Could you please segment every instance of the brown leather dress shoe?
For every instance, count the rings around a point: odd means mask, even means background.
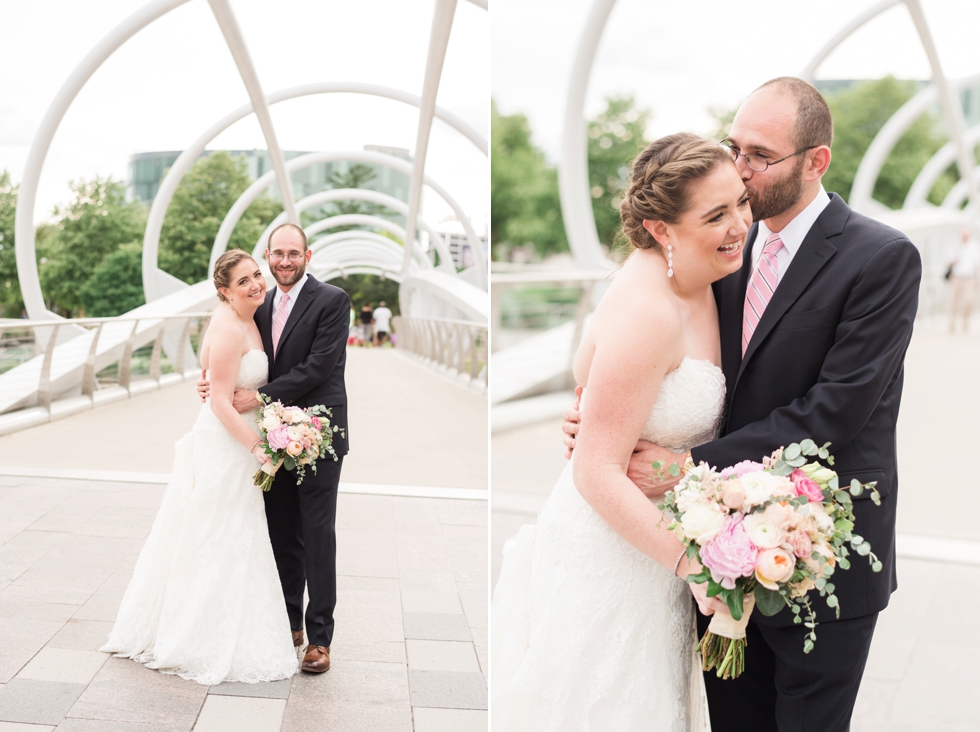
[[[302,671],[313,673],[322,673],[328,670],[330,667],[329,647],[310,645],[307,648],[301,667]]]
[[[300,647],[303,643],[304,637],[304,633],[302,629],[297,631],[291,631],[292,635],[293,644],[296,648]]]

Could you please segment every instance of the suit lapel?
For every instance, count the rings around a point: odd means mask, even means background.
[[[847,205],[834,193],[830,203],[811,227],[785,274],[780,281],[742,358],[736,382],[759,346],[786,312],[797,300],[820,270],[826,265],[837,251],[837,247],[828,240],[841,232],[848,213]]]
[[[743,265],[737,272],[723,279],[720,283],[721,288],[719,322],[721,338],[722,364],[730,396],[738,374],[741,361],[741,349],[742,323],[745,294],[752,267],[752,247],[758,231],[758,225],[754,224],[748,235],[743,253]]]
[[[298,321],[313,300],[313,292],[316,287],[317,282],[312,276],[308,276],[307,281],[297,297],[291,310],[280,337],[278,347],[281,349],[285,341]],[[271,342],[271,324],[270,326],[270,344]]]
[[[272,304],[274,300],[275,292],[275,288],[267,292],[266,298],[262,306],[260,306],[256,312],[255,320],[259,329],[264,348],[270,364],[270,374],[273,361],[273,353],[271,333],[272,327]]]

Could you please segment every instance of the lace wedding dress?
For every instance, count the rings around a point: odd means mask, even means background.
[[[248,451],[226,431],[207,403],[203,406],[191,431],[176,443],[173,475],[126,592],[107,645],[100,649],[203,684],[215,684],[225,681],[258,682],[289,678],[299,669],[266,520],[262,491],[252,483],[258,464]],[[236,387],[254,390],[267,382],[268,364],[265,352],[252,349],[242,357]],[[241,415],[255,430],[255,411]]]
[[[493,597],[491,621],[491,716],[494,732],[575,732],[615,730],[619,732],[701,732],[709,728],[701,669],[692,667],[695,640],[693,599],[685,582],[623,540],[583,499],[574,485],[571,462],[564,470],[535,526],[526,524],[505,546],[503,564]],[[677,369],[667,374],[641,438],[680,452],[715,438],[725,399],[724,375],[713,363],[686,358]]]

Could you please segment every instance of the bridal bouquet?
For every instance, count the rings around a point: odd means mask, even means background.
[[[309,464],[316,473],[316,460],[330,454],[336,462],[337,456],[332,445],[334,432],[344,434],[342,430],[330,423],[331,411],[321,404],[304,410],[294,406],[285,407],[279,401],[274,402],[263,396],[266,406],[260,410],[257,419],[260,429],[261,444],[271,460],[263,464],[254,476],[254,484],[264,491],[270,490],[276,473],[281,466],[297,473],[297,486],[305,477],[305,469]]]
[[[707,584],[707,596],[722,599],[729,612],[716,612],[699,646],[704,671],[716,668],[718,678],[737,678],[744,669],[745,629],[754,607],[768,617],[788,606],[794,614],[794,622],[808,627],[803,650],[808,653],[814,648],[816,619],[807,593],[815,589],[840,616],[840,609],[831,578],[837,568],[845,570],[850,567],[848,545],[856,554],[868,557],[874,572],[882,566],[863,537],[853,534],[854,518],[851,497],[870,489],[873,502],[880,506],[880,496],[874,483],[863,484],[854,479],[846,490],[839,486],[836,472],[806,458],[816,457],[833,466],[827,443],[820,448],[810,439],[781,448],[761,463],[745,461],[719,472],[704,463],[690,470],[673,491],[668,492],[660,506],[671,529],[686,546],[686,556],[701,563],[702,572],[686,577],[688,582]]]

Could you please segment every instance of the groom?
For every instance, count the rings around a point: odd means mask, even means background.
[[[727,386],[726,419],[718,438],[681,456],[649,443],[638,443],[628,474],[648,496],[659,497],[676,482],[655,484],[650,468],[652,461],[706,463],[720,468],[767,455],[779,447],[807,438],[830,443],[841,483],[877,481],[881,507],[864,498],[854,500],[855,532],[868,540],[884,567],[874,574],[863,557],[855,557],[850,569],[833,574],[842,614],[839,621],[819,596],[810,598],[818,615],[817,642],[811,654],[803,654],[805,627],[794,624],[787,609],[770,618],[754,612],[747,631],[745,673],[735,680],[719,680],[713,671],[705,674],[713,732],[847,732],[878,615],[896,588],[895,537],[897,486],[896,426],[904,376],[903,366],[917,307],[921,265],[917,250],[902,233],[852,211],[837,194],[826,194],[820,182],[830,163],[833,131],[829,107],[816,89],[801,79],[783,77],[767,82],[749,96],[736,114],[727,143],[748,191],[756,224],[748,235],[741,269],[714,285],[720,320],[722,364]],[[566,445],[573,448],[578,416],[577,407],[565,414]],[[699,613],[699,635],[705,632],[709,619]],[[704,602],[703,593],[698,605],[708,610],[717,599]]]
[[[327,458],[316,462],[316,472],[308,470],[302,483],[297,486],[295,472],[282,469],[277,472],[271,490],[264,494],[269,532],[283,590],[295,646],[302,646],[304,587],[308,588],[309,600],[305,615],[308,644],[301,670],[317,674],[329,670],[336,600],[336,545],[335,522],[338,489],[343,457],[348,451],[347,397],[344,378],[350,302],[347,292],[305,274],[311,255],[303,229],[287,222],[271,232],[265,256],[278,287],[268,292],[264,303],[254,314],[269,361],[269,382],[259,390],[271,400],[304,408],[322,404],[332,411],[331,423],[344,431],[333,433],[333,444],[338,460]],[[253,409],[261,402],[256,391],[235,390],[234,406],[241,414]],[[198,382],[199,395],[206,398],[207,382]]]

